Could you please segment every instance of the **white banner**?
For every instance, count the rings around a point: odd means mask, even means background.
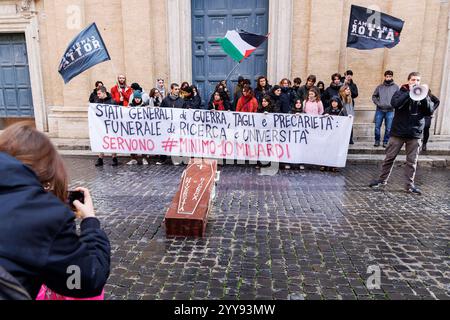
[[[91,148],[93,152],[128,154],[168,155],[188,157],[245,160],[268,162],[311,164],[334,167],[345,167],[353,121],[351,117],[312,116],[304,114],[264,114],[159,108],[142,107],[128,108],[108,105],[90,104],[89,111],[89,125]]]

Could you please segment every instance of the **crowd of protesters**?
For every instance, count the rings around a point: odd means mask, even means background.
[[[317,81],[316,75],[309,75],[302,86],[302,78],[296,77],[292,82],[286,78],[282,79],[278,84],[270,85],[266,76],[260,76],[256,81],[256,86],[252,88],[251,81],[240,76],[234,90],[229,89],[225,80],[218,82],[209,99],[203,101],[196,86],[184,81],[181,85],[173,83],[166,89],[164,79],[158,79],[155,87],[151,89],[149,94],[137,83],[132,83],[129,87],[125,75],[118,75],[117,84],[112,87],[109,93],[100,80],[95,83],[95,88],[88,100],[92,103],[101,103],[119,105],[126,107],[138,107],[145,106],[167,108],[198,109],[221,111],[228,111],[258,113],[308,114],[312,115],[355,116],[355,101],[359,94],[357,84],[353,81],[353,70],[347,70],[344,74],[334,73],[331,77],[331,82],[327,88],[323,81]],[[391,100],[395,92],[399,90],[399,86],[393,80],[394,73],[389,70],[384,73],[384,82],[376,88],[371,98],[376,106],[375,125],[375,147],[379,147],[381,143],[381,126],[385,121],[385,131],[383,139],[383,148],[387,146],[394,116],[394,109],[391,104]],[[145,158],[132,155],[132,159],[129,164],[148,164]],[[100,154],[95,166],[103,166],[103,154]],[[117,155],[112,154],[113,167],[118,165]],[[163,164],[168,158],[161,155],[157,164]],[[429,136],[425,132],[424,151]],[[353,129],[349,143],[354,144]],[[284,168],[291,168],[288,164]]]

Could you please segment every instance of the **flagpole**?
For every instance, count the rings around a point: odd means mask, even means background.
[[[228,75],[225,80],[226,81],[229,79],[232,74],[237,68],[240,64],[242,62],[238,62],[236,65]]]
[[[344,74],[348,69],[348,48],[346,45],[345,52],[344,67]]]

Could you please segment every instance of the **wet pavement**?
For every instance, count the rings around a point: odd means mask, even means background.
[[[112,248],[112,271],[106,288],[106,299],[297,299],[450,299],[450,170],[442,168],[419,168],[416,183],[424,193],[423,197],[403,193],[403,168],[395,168],[389,184],[384,190],[374,191],[366,185],[380,172],[377,166],[350,166],[338,173],[321,172],[316,169],[280,171],[276,176],[261,176],[253,166],[226,166],[222,168],[221,180],[217,186],[217,194],[204,238],[166,238],[163,222],[165,213],[176,192],[184,167],[167,165],[129,166],[123,164],[116,168],[110,166],[110,159],[106,159],[104,168],[95,168],[93,158],[88,159],[65,157],[72,179],[72,185],[89,187],[93,195],[97,214],[110,239]]]

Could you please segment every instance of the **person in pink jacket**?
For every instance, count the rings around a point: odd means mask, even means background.
[[[324,112],[324,107],[322,103],[319,90],[315,87],[312,87],[308,92],[308,99],[305,101],[304,106],[304,113],[311,115],[322,115]]]

